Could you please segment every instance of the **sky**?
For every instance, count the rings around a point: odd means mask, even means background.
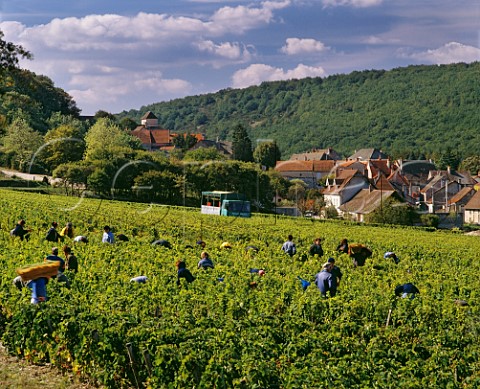
[[[0,28],[5,34],[5,40],[21,45],[34,55],[33,61],[21,60],[21,67],[46,76],[71,95],[84,115],[91,115],[100,110],[115,113],[177,98],[215,92],[228,88],[243,88],[267,81],[321,77],[370,69],[389,69],[418,64],[442,64],[480,61],[480,0],[271,0],[265,1],[217,0],[82,0],[77,2],[62,0],[0,0]]]

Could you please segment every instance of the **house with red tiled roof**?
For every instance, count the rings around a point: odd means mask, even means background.
[[[429,171],[429,179],[427,183],[420,191],[423,197],[423,200],[428,207],[430,214],[440,210],[447,211],[449,208],[450,200],[460,192],[464,188],[473,188],[474,181],[468,173],[461,173],[448,169],[444,171]]]
[[[380,150],[373,148],[364,148],[366,149],[361,149],[357,151],[347,159],[350,160],[354,161],[358,160],[361,161],[376,160],[380,159],[381,160],[386,160],[389,158],[387,154],[384,153]]]
[[[464,207],[464,223],[473,224],[480,224],[480,191],[477,191],[471,198],[468,202]]]
[[[301,160],[288,160],[284,161],[277,161],[275,168],[275,171],[279,172],[285,179],[289,180],[296,179],[300,179],[306,183],[309,188],[318,188],[319,186],[318,181],[322,178],[331,174],[332,174],[336,162],[333,160],[309,160],[305,161]]]
[[[463,213],[464,207],[473,196],[476,192],[474,188],[470,187],[464,187],[452,197],[448,200],[447,207],[446,211],[448,212]]]
[[[136,137],[142,142],[142,147],[148,150],[158,150],[163,147],[171,145],[171,141],[170,132],[168,129],[161,128],[158,123],[158,118],[149,110],[141,119],[141,125],[137,126],[132,132],[131,130],[131,135]]]
[[[339,208],[339,214],[346,219],[353,220],[360,222],[365,222],[365,216],[379,208],[390,198],[397,195],[395,190],[382,190],[374,189],[370,186],[370,188],[362,189],[351,199],[343,204]]]
[[[290,160],[308,161],[317,160],[334,160],[334,161],[342,159],[340,155],[336,151],[331,148],[325,149],[318,149],[320,150],[315,149],[309,152],[304,153],[292,154]]]
[[[340,206],[353,198],[359,191],[370,187],[370,181],[362,173],[357,170],[351,169],[353,170],[343,170],[333,179],[327,179],[325,188],[322,192],[324,196],[324,200],[327,206],[333,206],[341,213]]]

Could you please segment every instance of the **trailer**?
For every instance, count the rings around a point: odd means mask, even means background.
[[[222,191],[202,191],[201,213],[205,214],[226,216],[247,217],[251,217],[251,212],[250,201],[247,200],[245,195],[236,192]]]

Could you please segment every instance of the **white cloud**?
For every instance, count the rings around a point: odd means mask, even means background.
[[[244,88],[253,85],[258,85],[265,81],[273,81],[295,79],[300,79],[308,77],[314,77],[325,76],[325,70],[321,67],[312,67],[300,64],[294,69],[286,71],[282,69],[263,64],[253,64],[246,68],[236,71],[232,77],[233,88]]]
[[[348,6],[356,8],[363,8],[380,5],[383,1],[384,0],[322,0],[322,2],[325,7]]]
[[[476,61],[480,61],[480,49],[476,47],[464,45],[457,42],[450,42],[436,49],[429,50],[422,52],[406,55],[408,57],[423,61],[427,61],[436,64],[445,64],[463,62],[469,63]]]
[[[321,42],[314,39],[287,38],[286,43],[281,49],[282,52],[288,55],[295,55],[305,53],[311,53],[320,52],[330,49]]]
[[[236,43],[225,42],[217,44],[210,40],[205,40],[198,42],[194,43],[198,50],[210,53],[211,54],[232,60],[241,60],[246,61],[250,59],[251,55],[247,48],[243,45],[239,43],[235,42]]]
[[[73,96],[79,107],[86,110],[91,113],[96,111],[106,104],[118,104],[127,99],[136,101],[138,106],[151,103],[166,96],[188,95],[192,89],[191,84],[187,81],[179,79],[170,79],[164,78],[160,72],[126,72],[122,69],[99,67],[95,69],[99,73],[91,74],[76,74],[71,77],[69,85],[72,87],[66,91]],[[129,104],[128,108],[133,108],[132,103]],[[118,79],[122,79],[121,84]]]

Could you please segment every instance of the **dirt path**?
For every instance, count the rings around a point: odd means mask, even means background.
[[[47,365],[42,366],[29,364],[27,362],[8,355],[4,347],[0,343],[0,388],[5,389],[44,388],[59,389],[92,389],[97,387],[88,384],[82,383],[69,374],[64,374],[54,367]]]

